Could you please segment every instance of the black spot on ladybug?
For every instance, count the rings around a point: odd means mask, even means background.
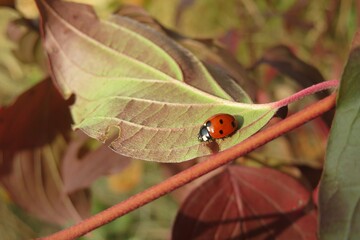
[[[223,120],[221,119],[219,120],[220,124],[223,124]]]
[[[232,120],[231,124],[234,129],[235,127],[235,122],[233,121]]]
[[[223,134],[223,130],[221,130],[218,132],[222,135]]]

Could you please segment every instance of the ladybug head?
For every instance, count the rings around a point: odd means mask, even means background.
[[[206,126],[207,125],[205,125],[201,127],[198,135],[198,140],[201,142],[207,142],[211,140],[212,139]]]

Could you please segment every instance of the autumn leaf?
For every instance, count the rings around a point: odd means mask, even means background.
[[[73,128],[80,128],[91,137],[104,141],[108,140],[110,131],[118,128],[118,138],[111,143],[111,148],[123,155],[146,160],[166,162],[180,162],[200,156],[211,154],[212,150],[204,144],[198,143],[197,136],[200,127],[207,118],[219,112],[234,114],[242,124],[239,131],[230,138],[224,140],[219,143],[219,151],[234,145],[252,135],[264,126],[272,117],[278,108],[273,105],[254,105],[235,102],[214,80],[208,71],[194,55],[164,35],[132,20],[119,16],[114,16],[109,20],[99,20],[91,8],[85,5],[55,1],[37,1],[41,14],[45,45],[56,82],[65,96],[76,95],[76,100],[71,109],[75,124]]]
[[[317,219],[315,210],[310,207],[311,197],[310,193],[300,184],[296,180],[285,174],[272,169],[232,166],[209,180],[193,191],[181,206],[174,224],[172,236],[172,240],[183,239],[305,239],[317,239],[316,234]]]

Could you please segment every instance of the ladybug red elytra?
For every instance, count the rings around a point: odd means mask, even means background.
[[[223,113],[219,114],[217,114],[213,116],[206,120],[202,127],[200,129],[198,136],[198,140],[202,142],[207,142],[216,139],[220,139],[228,137],[232,135],[238,128],[238,122],[235,118],[235,117],[229,114]]]

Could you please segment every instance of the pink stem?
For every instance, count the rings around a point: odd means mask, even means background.
[[[333,88],[337,87],[339,85],[339,81],[337,80],[330,80],[312,86],[302,90],[284,99],[280,100],[276,102],[270,103],[273,107],[278,108],[285,106],[291,103],[301,99],[307,96],[326,89]]]

